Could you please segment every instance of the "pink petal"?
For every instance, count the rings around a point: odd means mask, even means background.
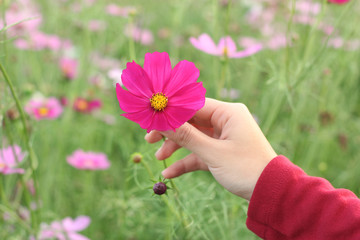
[[[153,116],[155,113],[155,112],[149,105],[149,108],[139,112],[129,113],[125,113],[121,115],[139,124],[141,128],[146,129],[149,127],[152,121]]]
[[[117,84],[116,87],[117,98],[119,103],[120,108],[124,111],[130,113],[142,111],[148,108],[150,103],[149,98],[139,97],[123,89],[120,85],[121,84]]]
[[[91,240],[83,235],[76,233],[71,232],[69,233],[68,234],[68,238],[71,240]]]
[[[135,61],[127,63],[127,68],[123,70],[122,77],[121,75],[123,85],[132,93],[135,95],[140,96],[144,96],[148,98],[150,98],[154,92],[153,86],[152,83],[147,74],[140,65],[136,64]]]
[[[177,90],[182,86],[192,83],[196,82],[200,74],[199,69],[197,69],[194,63],[184,60],[178,63],[174,68],[171,73],[171,77],[169,82],[168,83],[164,88],[164,94],[169,97],[170,97],[173,92]]]
[[[5,168],[1,171],[0,172],[3,173],[4,175],[17,174],[24,174],[25,172],[25,170],[20,168]]]
[[[216,55],[220,54],[218,53],[218,49],[214,42],[210,37],[208,34],[201,34],[198,39],[191,37],[190,40],[191,44],[196,48],[209,54]]]
[[[227,36],[228,37],[221,38],[218,45],[218,50],[222,51],[221,52],[222,55],[225,47],[226,48],[228,53],[229,54],[235,52],[236,52],[236,45],[234,41],[233,41],[231,37]]]
[[[241,58],[246,57],[252,55],[256,53],[262,49],[262,45],[261,44],[257,44],[242,51],[237,52],[230,54],[229,53],[229,58]]]
[[[178,107],[190,109],[197,110],[201,109],[204,105],[205,103],[205,99],[206,89],[202,86],[202,82],[198,82],[200,83],[193,83],[185,86],[179,90],[169,98],[168,104],[167,107]]]
[[[90,217],[86,216],[80,216],[73,220],[70,218],[69,217],[64,219],[62,222],[64,229],[68,232],[78,232],[83,230],[88,227],[91,221]]]
[[[153,116],[152,121],[150,125],[147,129],[147,132],[149,132],[152,130],[165,131],[170,130],[174,130],[174,126],[170,125],[167,118],[167,114],[163,111],[159,112],[156,112]]]
[[[189,120],[195,115],[196,111],[197,110],[191,109],[189,109],[180,107],[176,107],[168,106],[166,109],[165,113],[166,113],[169,124],[175,128],[175,129],[179,127]]]
[[[160,53],[159,52],[156,52],[152,53],[147,53],[145,54],[144,65],[144,69],[150,78],[153,84],[154,88],[154,93],[162,92],[163,91],[163,87],[170,79],[171,71],[172,69],[170,59],[168,53],[164,52]]]

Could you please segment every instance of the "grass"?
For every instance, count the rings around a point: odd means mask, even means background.
[[[51,1],[39,0],[37,3],[43,16],[42,31],[70,39],[77,48],[73,54],[80,60],[79,75],[74,81],[64,81],[57,64],[58,55],[47,50],[39,51],[17,50],[12,43],[14,39],[6,38],[5,31],[1,33],[0,59],[13,83],[17,95],[23,107],[34,93],[39,92],[46,96],[67,96],[70,101],[78,96],[95,96],[104,102],[100,113],[113,115],[116,120],[114,125],[107,124],[96,116],[79,114],[67,106],[60,119],[37,121],[27,117],[27,130],[31,136],[29,142],[39,161],[36,171],[41,209],[34,211],[35,216],[31,224],[17,217],[20,204],[27,206],[25,190],[21,182],[33,178],[29,166],[29,156],[22,166],[28,169],[25,175],[0,175],[2,194],[0,210],[8,212],[12,217],[7,221],[0,219],[1,224],[0,239],[27,239],[41,222],[49,223],[70,216],[86,215],[91,217],[91,225],[81,233],[93,239],[259,239],[245,227],[247,202],[226,191],[206,172],[191,173],[174,180],[180,192],[179,197],[183,213],[190,224],[185,229],[166,203],[178,211],[174,191],[169,191],[169,196],[164,199],[153,196],[148,188],[152,186],[151,178],[142,164],[134,164],[129,157],[133,153],[139,151],[157,179],[164,166],[154,158],[154,154],[159,145],[148,145],[143,139],[145,132],[136,124],[121,117],[112,82],[107,79],[106,88],[99,88],[89,84],[87,79],[100,70],[90,60],[91,54],[96,51],[106,56],[120,60],[122,67],[135,58],[142,65],[145,52],[168,51],[173,63],[183,59],[194,62],[201,72],[200,79],[207,89],[207,97],[216,97],[221,76],[221,62],[218,58],[196,50],[188,41],[188,37],[208,33],[216,40],[227,33],[235,39],[242,36],[262,37],[259,29],[253,28],[244,19],[250,7],[239,1],[234,1],[230,8],[223,7],[216,1],[127,1],[121,1],[121,6],[132,5],[137,8],[137,14],[131,19],[154,32],[155,40],[149,47],[134,43],[134,54],[130,51],[131,41],[122,33],[130,19],[106,15],[104,8],[111,1],[98,1],[79,12],[71,11],[74,1]],[[249,58],[228,60],[225,87],[239,89],[240,97],[236,99],[222,98],[228,101],[239,101],[245,103],[258,118],[261,127],[277,153],[287,156],[309,174],[326,178],[336,187],[348,188],[360,196],[360,152],[358,147],[360,143],[360,96],[359,51],[349,51],[331,48],[326,45],[326,36],[314,26],[289,23],[285,16],[291,12],[283,3],[279,8],[276,20],[293,40],[290,46],[275,51],[266,49]],[[360,39],[360,32],[356,23],[360,21],[359,3],[352,1],[345,6],[323,5],[324,12],[318,18],[332,25],[344,39]],[[7,110],[16,108],[14,99],[1,75],[0,88],[0,119],[5,122],[0,129],[1,147],[13,142],[26,149],[27,142],[20,119],[10,120],[5,116]],[[89,151],[106,153],[112,164],[110,170],[93,172],[77,170],[66,163],[66,157],[79,148]],[[83,27],[90,19],[101,19],[108,25],[104,31],[95,34]],[[186,155],[186,150],[180,150],[168,160],[169,164]],[[168,36],[162,39],[157,34],[159,30],[167,30]]]

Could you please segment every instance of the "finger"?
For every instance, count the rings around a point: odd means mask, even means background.
[[[146,134],[145,136],[145,140],[149,143],[155,143],[163,139],[163,135],[157,131],[155,129],[154,131],[150,131],[152,132]]]
[[[214,113],[221,108],[221,105],[225,103],[222,102],[214,99],[208,98],[206,98],[205,104],[203,108],[202,108],[198,111],[196,113],[192,119],[188,122],[198,125],[206,127],[212,127],[211,119]]]
[[[186,173],[199,170],[208,170],[208,169],[207,165],[203,162],[194,154],[190,154],[184,158],[174,163],[163,171],[162,174],[165,178],[174,178]]]
[[[182,146],[180,146],[171,140],[170,139],[166,139],[168,140],[165,140],[161,147],[158,150],[155,154],[156,158],[159,160],[163,160],[171,156],[175,151],[181,147]]]
[[[180,146],[184,147],[196,154],[202,157],[202,159],[211,157],[211,155],[217,148],[217,144],[216,140],[208,136],[200,131],[190,124],[186,122],[186,123],[181,126],[175,131],[165,131],[160,133]]]

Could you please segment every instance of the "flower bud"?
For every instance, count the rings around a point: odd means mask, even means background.
[[[154,193],[158,195],[162,195],[162,194],[166,193],[167,187],[165,183],[163,182],[159,182],[155,184],[154,183],[153,189]]]
[[[135,153],[131,155],[131,160],[135,163],[139,163],[141,162],[143,158],[142,154],[138,153]]]

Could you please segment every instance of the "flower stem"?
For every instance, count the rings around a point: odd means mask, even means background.
[[[1,63],[0,64],[0,70],[10,90],[17,107],[18,110],[20,114],[23,127],[23,131],[25,139],[25,144],[29,154],[30,165],[31,175],[33,178],[36,195],[36,202],[39,210],[40,208],[40,204],[38,190],[38,183],[36,173],[35,171],[38,165],[38,162],[34,151],[30,143],[30,140],[29,135],[27,129],[27,125],[25,115],[23,109],[23,108],[15,91],[12,82],[9,77],[5,69]],[[34,228],[35,226],[35,230],[38,230],[38,226],[37,220],[38,219],[33,216],[32,217],[32,223]],[[40,216],[40,211],[41,210],[37,211]]]
[[[129,51],[130,59],[134,60],[135,61],[136,61],[136,57],[135,44],[134,39],[132,35],[132,31],[134,31],[134,16],[131,14],[130,13],[129,20],[130,35],[129,38]]]
[[[226,54],[225,54],[223,59],[219,60],[221,61],[221,72],[220,81],[218,87],[217,98],[220,99],[221,99],[221,94],[222,90],[225,86],[226,81],[227,77],[228,65],[228,58]]]

